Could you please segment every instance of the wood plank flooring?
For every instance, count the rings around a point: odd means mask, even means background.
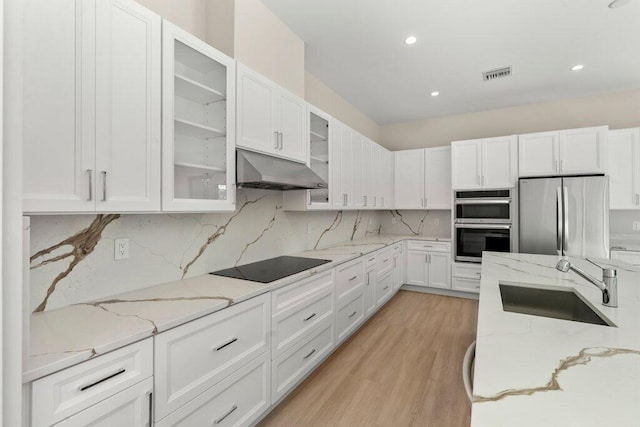
[[[260,427],[301,426],[401,426],[449,427],[468,426],[470,422],[470,410],[461,377],[461,365],[467,347],[476,337],[477,301],[405,291],[401,291],[391,300],[260,423]]]

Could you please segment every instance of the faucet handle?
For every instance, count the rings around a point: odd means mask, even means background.
[[[617,275],[617,270],[609,267],[604,267],[589,258],[585,258],[587,261],[594,265],[598,267],[602,270],[603,276],[605,278],[615,278]]]

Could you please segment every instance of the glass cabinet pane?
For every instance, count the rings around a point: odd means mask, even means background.
[[[327,183],[327,187],[322,189],[310,190],[310,204],[327,204],[329,201],[329,160],[329,121],[310,111],[309,133],[310,149],[310,168]]]

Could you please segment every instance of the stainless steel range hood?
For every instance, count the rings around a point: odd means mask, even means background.
[[[236,152],[236,180],[238,188],[252,188],[269,189],[285,191],[286,190],[319,189],[327,187],[327,183],[308,167],[304,164],[239,149]]]

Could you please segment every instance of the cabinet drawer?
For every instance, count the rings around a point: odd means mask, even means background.
[[[389,248],[379,252],[377,255],[377,275],[383,275],[392,270],[394,266],[394,259],[393,248]]]
[[[379,278],[376,284],[376,294],[378,305],[382,304],[388,300],[392,294],[394,289],[394,273],[395,272],[391,271],[384,276]]]
[[[251,425],[270,405],[270,362],[268,352],[260,356],[222,381],[214,387],[210,388],[175,412],[155,424],[157,427],[184,426],[184,427],[213,425],[218,426],[242,426]]]
[[[621,260],[630,264],[634,266],[640,266],[640,252],[635,251],[625,251],[611,250],[611,259]]]
[[[265,294],[157,335],[155,341],[155,369],[156,375],[155,408],[156,418],[161,419],[221,380],[228,375],[269,348],[270,312],[270,294]]]
[[[317,334],[313,335],[307,340],[291,349],[272,362],[272,405],[276,402],[288,392],[292,388],[324,358],[334,347],[334,327],[332,321],[327,321]]]
[[[365,262],[365,268],[368,269],[369,269],[375,266],[376,264],[376,258],[377,258],[376,254],[370,254],[365,256],[366,261]]]
[[[330,270],[313,277],[292,285],[281,288],[272,292],[272,312],[274,316],[289,310],[296,305],[305,304],[319,292],[323,292],[328,288],[334,287],[334,271]]]
[[[141,382],[130,387],[72,416],[55,425],[57,427],[100,426],[151,426],[151,420],[150,401],[153,388],[153,378],[147,378]]]
[[[153,342],[151,338],[145,340],[111,352],[35,381],[32,384],[32,425],[36,427],[52,425],[129,387],[153,375]]]
[[[360,258],[358,260],[339,267],[336,270],[336,295],[339,303],[343,303],[345,299],[361,290],[364,286],[365,281],[364,268],[364,259]]]
[[[327,319],[333,318],[334,314],[334,296],[333,287],[328,287],[323,293],[312,299],[307,304],[295,306],[291,309],[274,316],[272,320],[273,345],[272,352],[273,358],[277,357],[320,323]]]
[[[408,250],[414,250],[431,251],[431,252],[435,251],[450,252],[451,249],[450,242],[421,241],[408,241]]]
[[[402,253],[402,243],[398,243],[393,246],[392,251],[393,255],[397,255]]]
[[[336,340],[338,343],[342,341],[352,333],[364,319],[365,311],[365,300],[364,293],[360,293],[343,307],[337,311],[336,322]]]
[[[452,280],[452,289],[457,291],[479,293],[480,291],[480,280],[468,279],[464,278],[454,277]]]
[[[466,278],[480,280],[481,278],[481,264],[465,263],[453,263],[453,277]]]

